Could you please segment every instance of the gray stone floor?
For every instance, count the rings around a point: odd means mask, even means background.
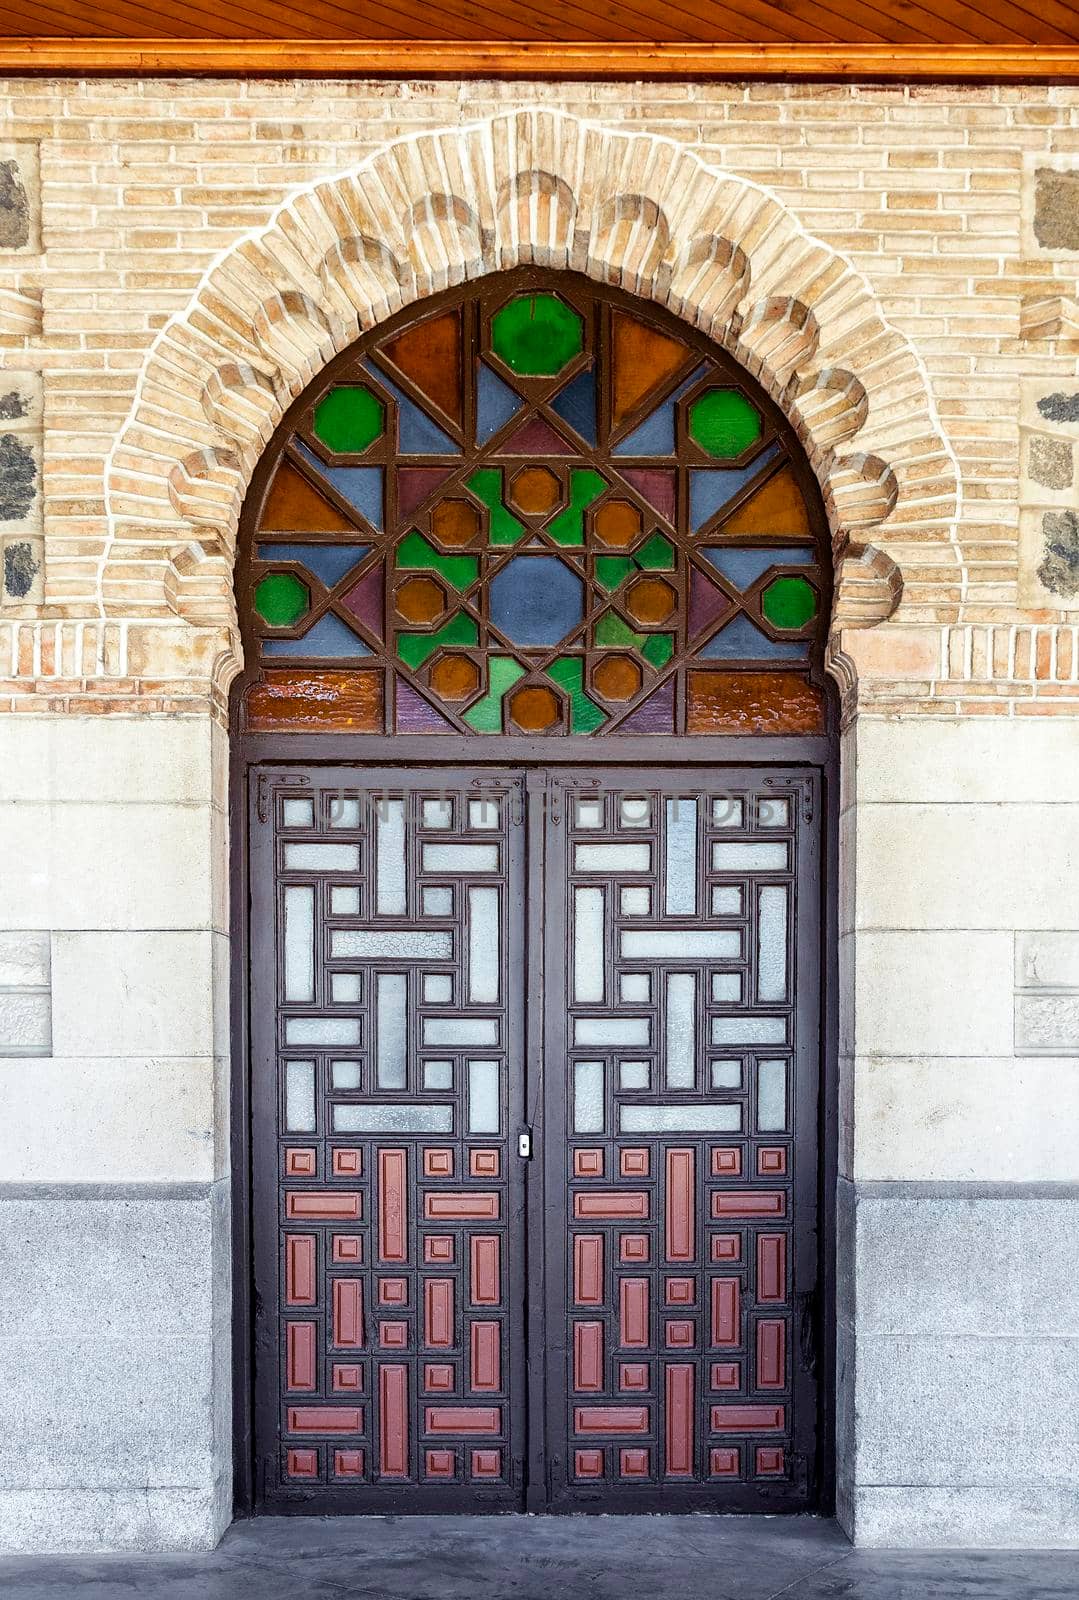
[[[854,1551],[834,1523],[810,1518],[506,1518],[270,1519],[234,1524],[215,1553],[203,1555],[10,1558],[0,1560],[0,1596],[14,1600],[136,1600],[389,1600],[667,1600],[889,1600],[1074,1600],[1079,1593],[1079,1551],[925,1552]]]

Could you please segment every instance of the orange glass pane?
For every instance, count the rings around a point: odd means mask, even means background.
[[[544,466],[526,467],[513,478],[510,488],[510,503],[518,510],[526,514],[539,515],[553,510],[561,498],[561,486],[556,475]]]
[[[605,699],[616,702],[628,700],[638,693],[643,683],[643,674],[640,665],[631,656],[619,653],[606,656],[595,665],[592,679],[595,690]]]
[[[740,534],[808,535],[811,531],[805,503],[792,469],[786,466],[776,473],[729,518],[722,525],[722,534]]]
[[[799,674],[779,671],[766,672],[719,671],[698,669],[687,673],[687,731],[692,734],[819,734],[825,732],[825,707],[823,693]]]
[[[463,419],[462,382],[462,337],[460,312],[456,309],[425,320],[401,333],[381,347],[381,352],[403,377],[409,380],[419,394],[459,428]]]
[[[463,655],[447,655],[440,658],[430,669],[429,680],[431,688],[444,700],[459,701],[467,699],[480,687],[480,672],[478,664],[470,657]]]
[[[285,460],[279,466],[264,506],[259,527],[260,532],[355,532],[355,526],[311,485],[289,461]]]
[[[622,500],[609,500],[596,509],[593,518],[593,530],[598,540],[608,547],[621,549],[631,545],[639,536],[642,530],[642,519],[640,511],[632,503]]]
[[[509,704],[511,715],[518,727],[527,732],[542,732],[554,727],[560,719],[560,704],[554,692],[541,686],[527,686],[511,695]]]
[[[438,503],[431,512],[431,532],[436,541],[445,547],[458,548],[466,546],[480,533],[483,517],[479,509],[470,502],[460,499],[449,498]]]
[[[652,577],[642,577],[631,584],[626,594],[625,606],[633,620],[642,625],[657,625],[666,621],[673,613],[676,603],[676,593],[665,580]]]
[[[611,321],[612,394],[612,425],[616,430],[651,393],[659,390],[689,364],[694,355],[685,344],[624,313],[614,312]]]
[[[431,623],[439,617],[445,608],[446,599],[444,591],[434,579],[422,576],[407,579],[397,590],[395,600],[398,613],[411,623]]]
[[[268,672],[263,682],[252,685],[246,693],[246,725],[253,731],[309,728],[315,731],[376,733],[383,731],[383,680],[381,672],[363,671],[332,672],[326,671],[292,670]]]

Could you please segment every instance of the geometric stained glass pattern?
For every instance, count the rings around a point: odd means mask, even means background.
[[[249,501],[242,607],[268,700],[292,705],[288,676],[327,673],[325,696],[314,696],[305,723],[337,723],[333,688],[349,668],[376,678],[383,733],[580,735],[683,733],[714,724],[717,697],[748,706],[762,699],[728,693],[731,673],[775,674],[775,707],[760,718],[732,713],[726,731],[783,730],[783,705],[816,691],[829,598],[820,507],[794,436],[747,376],[709,342],[663,313],[569,273],[499,274],[365,335],[317,381],[273,446],[261,494]]]

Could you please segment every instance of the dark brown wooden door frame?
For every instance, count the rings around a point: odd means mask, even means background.
[[[435,766],[435,755],[446,761],[445,742],[430,739],[269,735],[233,741],[230,809],[232,844],[232,1168],[234,1419],[234,1504],[239,1516],[261,1509],[254,1459],[254,1354],[249,986],[250,934],[248,809],[261,765],[328,763],[366,769],[376,764]],[[836,885],[838,818],[838,775],[833,738],[663,739],[663,766],[758,768],[771,764],[820,772],[823,806],[817,829],[822,887],[819,921],[823,1055],[821,1091],[818,1103],[819,1159],[816,1205],[820,1268],[817,1293],[803,1305],[800,1358],[815,1367],[819,1396],[819,1425],[808,1505],[829,1511],[834,1496],[834,1299],[835,1293],[834,1218],[837,1153]],[[480,765],[528,768],[534,775],[584,764],[594,773],[598,751],[592,740],[563,740],[555,755],[548,741],[499,740],[483,750]],[[544,1447],[545,1390],[540,1362],[531,1362],[528,1375],[529,1450],[523,1509],[542,1512],[549,1504]],[[660,752],[654,739],[623,750],[613,742],[602,751],[604,769],[624,769],[631,784],[633,771],[653,767]],[[532,807],[526,844],[532,872],[543,848],[544,818]],[[533,1259],[542,1259],[543,1204],[531,1204],[528,1244]],[[540,974],[529,971],[529,1014],[542,1002]],[[537,948],[540,908],[533,895],[526,936]],[[537,1044],[530,1029],[525,1055],[531,1082],[535,1082]],[[535,1117],[537,1148],[545,1149],[539,1100],[533,1098],[528,1114]],[[543,1349],[542,1321],[528,1328],[531,1349]],[[525,1180],[533,1189],[539,1181],[539,1162],[533,1161]],[[469,766],[482,754],[469,744]]]

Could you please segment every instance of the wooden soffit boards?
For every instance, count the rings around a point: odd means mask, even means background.
[[[751,43],[580,39],[421,38],[413,35],[375,38],[134,38],[104,34],[83,37],[0,35],[0,70],[10,73],[122,75],[126,74],[416,78],[670,79],[807,79],[896,82],[931,81],[1079,82],[1079,44],[896,43]],[[565,33],[578,22],[577,10],[565,8]],[[10,25],[0,10],[0,26]]]

